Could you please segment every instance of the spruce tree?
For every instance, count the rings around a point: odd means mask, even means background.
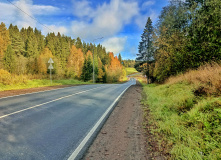
[[[139,51],[139,54],[137,54],[138,58],[137,56],[136,60],[142,62],[140,63],[146,62],[147,64],[147,69],[144,71],[147,77],[147,82],[149,82],[149,75],[150,77],[149,70],[149,65],[154,59],[153,55],[154,51],[153,42],[153,29],[152,22],[150,18],[151,17],[148,17],[143,33],[141,36],[141,41],[138,47]]]
[[[87,58],[85,58],[84,63],[82,70],[81,78],[83,81],[87,81],[91,80],[93,71],[93,67],[92,62],[90,56]]]
[[[11,44],[12,49],[14,50],[14,54],[19,55],[24,54],[25,52],[25,45],[23,41],[22,40],[21,35],[17,26],[16,25],[14,26],[11,24],[9,27],[10,38],[12,43]]]
[[[143,33],[141,36],[141,41],[138,47],[139,49],[139,54],[137,54],[138,58],[137,56],[136,60],[141,61],[145,61],[150,62],[148,61],[153,60],[153,29],[152,22],[149,16],[145,26]]]
[[[122,65],[122,58],[120,53],[119,52],[118,59]]]
[[[7,49],[4,55],[4,68],[11,73],[13,73],[15,69],[16,65],[15,67],[15,59],[14,50],[13,50],[11,45],[8,45]]]

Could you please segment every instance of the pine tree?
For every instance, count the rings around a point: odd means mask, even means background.
[[[13,73],[15,70],[15,59],[14,50],[13,50],[11,45],[8,45],[7,49],[4,56],[4,68],[11,73]]]
[[[7,47],[11,42],[10,39],[9,32],[4,23],[2,22],[0,25],[0,69],[4,68],[3,67],[3,62],[4,52],[6,51]]]

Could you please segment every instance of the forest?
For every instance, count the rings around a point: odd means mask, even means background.
[[[155,26],[152,25],[152,21],[149,17],[141,37],[141,41],[139,44],[139,52],[136,59],[135,68],[139,71],[143,71],[146,76],[153,82],[162,83],[171,76],[175,76],[197,68],[208,63],[219,63],[221,59],[221,5],[220,0],[171,0],[168,6],[163,8]]]
[[[17,26],[12,24],[7,28],[3,21],[0,26],[0,75],[1,73],[0,83],[7,83],[7,77],[13,75],[17,77],[26,75],[26,77],[36,79],[45,79],[49,77],[48,62],[49,58],[52,58],[54,62],[52,72],[54,79],[76,79],[84,81],[89,81],[92,79],[93,67],[93,58],[94,60],[94,69],[96,82],[117,82],[123,80],[126,74],[122,63],[121,54],[117,57],[111,52],[107,53],[105,48],[101,44],[95,45],[96,44],[82,42],[80,38],[73,39],[69,36],[61,35],[58,31],[57,35],[54,33],[48,33],[45,37],[38,29],[29,27],[20,29],[20,31]]]

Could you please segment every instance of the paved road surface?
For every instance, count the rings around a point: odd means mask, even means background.
[[[36,93],[10,97],[0,99],[0,160],[15,160],[20,159],[24,160],[37,159],[42,160],[47,159],[54,160],[59,159],[57,160],[67,159],[71,156],[73,159],[73,151],[75,155],[76,149],[100,118],[122,92],[128,87],[136,83],[134,79],[124,84],[105,84],[87,85],[64,88],[55,90]],[[78,159],[81,152],[79,153],[76,159]]]

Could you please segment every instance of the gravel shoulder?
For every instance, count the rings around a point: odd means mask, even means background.
[[[132,86],[127,90],[106,122],[91,146],[90,147],[82,160],[141,160],[152,159],[148,156],[145,144],[146,144],[144,130],[142,129],[143,115],[142,106],[140,105],[142,97],[141,95],[142,91],[142,86],[138,84],[133,86]]]

